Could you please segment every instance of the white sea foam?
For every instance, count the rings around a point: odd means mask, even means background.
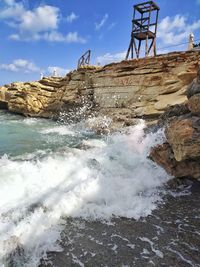
[[[25,118],[25,120],[24,118],[22,122],[27,125],[39,124],[38,123],[38,119],[32,118]]]
[[[156,254],[156,256],[160,257],[158,258],[163,258],[164,257],[163,252],[157,249],[155,249],[154,244],[151,240],[146,237],[140,237],[139,239],[144,242],[150,243],[149,244],[150,246],[152,251]]]
[[[94,139],[90,140],[84,140],[82,143],[82,145],[89,146],[87,147],[92,147],[101,148],[106,147],[106,142],[102,140]]]
[[[36,160],[22,161],[14,160],[4,157],[0,159],[0,231],[1,235],[0,244],[0,266],[4,266],[3,261],[7,255],[15,250],[15,248],[22,248],[26,257],[22,266],[37,266],[40,257],[44,256],[46,251],[51,250],[56,251],[60,249],[56,242],[60,238],[60,233],[63,228],[63,222],[61,218],[66,216],[90,218],[91,219],[109,219],[113,216],[120,216],[137,219],[143,216],[147,216],[156,207],[156,203],[161,199],[157,187],[162,185],[169,178],[161,168],[155,166],[147,157],[150,147],[158,141],[157,137],[163,134],[152,134],[144,137],[143,122],[135,127],[129,129],[129,134],[116,134],[110,137],[103,146],[93,148],[85,151],[72,150],[61,153],[50,154],[42,158]]]
[[[76,134],[66,126],[64,125],[62,126],[57,126],[50,128],[44,129],[40,132],[43,134],[47,134],[56,133],[60,135],[70,135],[72,136]]]

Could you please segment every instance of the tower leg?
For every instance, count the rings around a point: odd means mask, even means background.
[[[126,55],[126,60],[128,60],[129,56],[130,53],[133,46],[133,42],[131,38],[130,44]]]
[[[139,54],[136,44],[134,37],[133,39],[133,44],[135,49],[137,60],[139,58]]]
[[[140,54],[141,42],[141,40],[139,40],[138,50],[138,54]]]
[[[148,49],[149,51],[148,46],[148,35],[146,35],[146,44],[145,57],[148,57],[149,54]]]
[[[154,44],[155,42],[154,42],[154,39],[151,41],[150,47],[148,48],[148,54],[150,54],[150,52],[153,46],[153,49],[154,49]],[[155,51],[153,50],[153,51]]]
[[[133,45],[131,47],[131,58],[133,59],[134,58],[134,54]]]
[[[156,40],[154,39],[153,49],[154,55],[155,57],[157,55],[156,48]]]

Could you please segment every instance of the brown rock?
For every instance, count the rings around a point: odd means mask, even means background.
[[[200,179],[200,159],[190,160],[186,160],[179,162],[175,160],[172,149],[168,143],[164,143],[163,145],[159,145],[155,147],[151,150],[150,157],[151,159],[164,168],[167,172],[169,174],[176,177],[189,177],[197,179]]]
[[[40,79],[40,84],[41,84],[52,87],[58,88],[62,86],[62,82],[61,84],[63,78],[59,77],[44,77],[41,81]]]
[[[184,90],[181,90],[175,93],[165,95],[161,95],[157,97],[157,101],[158,101],[155,105],[155,109],[164,111],[171,106],[173,106],[179,104],[183,104],[187,99],[186,95],[184,95]]]
[[[169,144],[168,143],[164,143],[164,144],[156,146],[157,147],[152,148],[151,152],[150,153],[150,158],[154,161],[159,165],[163,167],[169,174],[172,174],[172,167],[174,166],[173,161],[173,152]]]
[[[156,147],[151,150],[150,158],[161,166],[170,174],[176,177],[182,177],[187,176],[198,179],[200,180],[200,116],[199,118],[200,110],[200,93],[197,92],[200,88],[200,69],[199,69],[197,78],[195,79],[189,87],[187,92],[189,99],[188,103],[184,105],[177,105],[171,108],[164,113],[161,118],[162,122],[159,124],[167,125],[165,132],[168,143],[163,144]],[[192,115],[196,113],[196,116]]]
[[[188,106],[190,110],[193,114],[200,114],[200,93],[199,93],[197,94],[196,94],[189,98],[188,102]]]
[[[182,72],[178,74],[178,78],[182,80],[185,84],[188,84],[192,82],[195,77],[196,79],[196,72]]]
[[[197,78],[195,78],[191,84],[189,86],[187,90],[187,96],[189,100],[193,95],[198,94],[200,93],[200,66],[197,73]]]
[[[18,83],[11,83],[5,90],[0,88],[0,99],[2,94],[6,100],[1,100],[8,102],[8,108],[10,111],[20,113],[28,116],[45,117],[59,116],[60,112],[71,112],[79,107],[88,107],[82,110],[91,110],[91,112],[96,112],[98,116],[107,115],[108,110],[113,110],[108,114],[112,117],[120,110],[122,118],[125,118],[124,125],[132,123],[129,117],[127,118],[126,113],[128,109],[131,117],[132,118],[152,118],[156,120],[170,106],[184,103],[186,99],[185,89],[194,77],[197,64],[200,60],[200,52],[196,51],[189,52],[181,52],[171,53],[164,55],[136,60],[124,61],[97,68],[93,66],[77,70],[70,73],[65,77],[61,78],[53,77],[45,77],[41,80],[36,82]]]
[[[171,122],[169,124],[165,132],[166,136],[168,142],[172,148],[174,155],[175,159],[178,161],[182,161],[186,159],[190,159],[198,157],[200,157],[200,118],[196,117],[191,117],[187,119],[180,119],[182,118],[175,119]]]
[[[170,107],[166,109],[166,110],[160,117],[158,122],[161,127],[165,126],[170,122],[173,117],[177,117],[190,113],[190,111],[188,107],[188,103],[184,103],[186,104],[182,104],[180,105],[178,104]]]
[[[197,83],[197,79],[194,79],[194,80],[189,86],[187,90],[187,98],[190,99],[190,97],[191,97],[196,94],[199,94],[200,92],[200,83]]]

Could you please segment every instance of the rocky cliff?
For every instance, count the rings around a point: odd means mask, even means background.
[[[23,114],[26,116],[43,117],[48,118],[53,117],[57,117],[62,113],[71,118],[79,118],[93,114],[98,117],[105,115],[109,117],[119,126],[130,125],[134,123],[134,118],[156,119],[170,106],[186,102],[186,89],[196,75],[197,68],[200,61],[200,51],[191,51],[189,52],[178,52],[145,59],[124,61],[97,68],[93,67],[85,68],[74,71],[68,74],[63,78],[52,77],[43,79],[37,82],[13,83],[0,88],[0,108],[6,108],[12,112]]]
[[[165,131],[166,139],[166,143],[159,145],[152,149],[150,156],[153,160],[166,169],[167,172],[172,175],[178,177],[184,177],[189,176],[200,180],[200,68],[197,74],[197,78],[190,84],[187,90],[187,94],[188,100],[184,105],[180,105],[172,108],[165,113],[162,118],[166,127]]]

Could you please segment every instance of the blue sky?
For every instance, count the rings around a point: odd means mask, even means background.
[[[92,49],[92,64],[100,63],[103,65],[112,61],[121,61],[124,57],[130,40],[132,13],[132,6],[142,1],[136,0],[45,0],[0,0],[0,85],[15,81],[38,80],[42,71],[46,75],[50,75],[56,67],[58,73],[63,74],[69,70],[76,68],[78,58],[88,49]],[[182,50],[186,49],[187,45],[178,46],[171,48],[161,49],[169,46],[187,42],[189,33],[193,32],[196,39],[200,39],[200,0],[157,0],[156,3],[160,6],[159,27],[158,38],[157,42],[158,52],[162,53],[174,50]]]

